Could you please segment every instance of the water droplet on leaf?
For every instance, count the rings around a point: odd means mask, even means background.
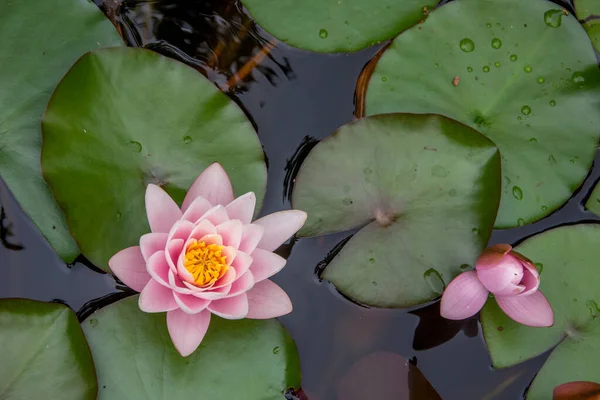
[[[94,318],[91,318],[89,321],[90,326],[95,327],[98,325],[98,320]]]
[[[460,267],[460,269],[464,271],[465,270],[467,270],[471,268],[471,265],[467,264],[462,264]]]
[[[485,66],[481,69],[484,70],[482,71],[486,73],[490,71],[490,70],[489,66]]]
[[[324,29],[320,29],[319,34],[320,38],[325,39],[328,37],[328,31]]]
[[[562,22],[562,16],[564,15],[562,10],[552,9],[554,10],[549,10],[544,13],[544,20],[545,24],[549,26],[549,27],[556,28],[560,27]]]
[[[512,193],[515,199],[520,200],[522,200],[523,196],[523,192],[521,188],[517,186],[514,186],[512,190]]]
[[[500,49],[502,46],[502,41],[498,38],[494,38],[491,43],[492,47],[495,49]]]
[[[552,164],[556,164],[557,162],[556,158],[551,154],[548,158],[549,163]]]
[[[518,57],[516,54],[512,54],[510,57],[510,60],[513,62],[517,61]]]
[[[524,70],[527,73],[531,73],[532,71],[532,67],[530,66],[526,66],[525,65]]]
[[[530,107],[526,105],[525,105],[521,108],[521,112],[523,115],[527,115],[531,114],[531,110],[532,111]]]
[[[523,218],[519,218],[517,221],[517,225],[520,226],[524,226],[525,224],[525,220]]]
[[[467,66],[467,71],[470,72],[474,71],[473,70],[473,68],[469,66],[468,68]]]
[[[537,143],[538,139],[537,141],[537,138],[533,137],[534,138],[530,138],[529,142],[532,143]]]
[[[424,278],[427,283],[434,292],[438,294],[442,294],[445,288],[445,284],[440,274],[437,270],[431,268],[424,272]]]
[[[465,38],[461,40],[459,44],[460,49],[464,52],[470,52],[474,51],[475,47],[475,46],[474,42],[470,39],[469,38]]]
[[[142,150],[142,144],[136,141],[130,141],[128,145],[135,153],[140,153]]]
[[[381,79],[384,83],[385,81],[386,83],[387,79],[386,77],[382,77]]]
[[[556,105],[556,101],[554,100],[552,100],[549,102],[550,106],[554,107]]]
[[[275,354],[278,354],[280,350],[280,348],[281,347],[277,346],[275,347],[274,347],[272,351],[274,355]]]
[[[537,78],[537,82],[540,84],[543,84],[545,82],[545,78],[541,76]]]
[[[433,177],[434,176],[437,177],[442,178],[446,177],[448,174],[448,172],[444,167],[437,165],[433,167],[431,172]]]
[[[501,66],[500,62],[497,61],[494,63],[495,67],[499,68]]]
[[[486,23],[486,27],[488,28],[492,28],[492,24],[490,23]]]
[[[183,140],[185,144],[188,144],[192,142],[192,138],[189,136],[185,136]]]
[[[541,209],[544,213],[545,212],[548,210],[548,207],[544,205],[544,206],[541,207]]]
[[[573,73],[572,78],[571,78],[574,83],[578,83],[581,84],[585,82],[585,78],[581,72],[578,71]]]

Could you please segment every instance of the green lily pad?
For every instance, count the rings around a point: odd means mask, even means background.
[[[502,155],[503,173],[503,192],[496,227],[505,228],[537,221],[559,207],[571,196],[587,175],[598,143],[600,120],[598,90],[591,83],[600,80],[595,54],[588,38],[575,17],[565,14],[559,6],[548,1],[496,0],[456,0],[435,10],[424,23],[403,33],[395,39],[376,64],[366,92],[366,115],[394,112],[438,113],[472,126],[496,143]]]
[[[243,4],[260,26],[283,42],[296,47],[319,52],[341,52],[356,51],[393,37],[399,33],[427,17],[429,10],[437,4],[440,0],[373,0],[366,2],[362,0],[327,1],[319,0],[280,0],[276,1],[264,0],[242,0]]]
[[[241,399],[282,400],[284,391],[289,388],[299,389],[301,378],[298,354],[295,344],[281,324],[275,320],[225,320],[213,315],[209,329],[199,348],[189,357],[181,357],[172,344],[166,326],[165,313],[148,314],[138,310],[138,296],[132,296],[104,308],[89,317],[82,325],[90,344],[98,373],[99,391],[98,400],[127,399],[199,399],[222,400]]]
[[[585,29],[587,32],[596,50],[600,52],[600,3],[596,0],[576,0],[574,2],[577,18],[581,20]]]
[[[553,387],[571,381],[600,381],[600,299],[598,270],[600,230],[600,225],[581,224],[552,229],[527,240],[517,247],[517,251],[536,262],[542,272],[540,289],[549,300],[555,312],[555,325],[549,328],[534,328],[523,326],[511,320],[500,310],[495,301],[488,301],[481,314],[484,335],[494,366],[500,368],[515,365],[553,348],[552,353],[533,382],[527,396],[528,400],[544,400],[552,398]]]
[[[52,246],[65,261],[70,262],[80,253],[69,233],[64,218],[42,176],[39,165],[41,141],[40,121],[52,91],[71,66],[83,53],[101,46],[115,46],[123,43],[114,28],[94,4],[87,0],[39,0],[35,1],[14,0],[3,3],[0,7],[0,63],[2,70],[0,77],[0,173],[23,208]]]
[[[213,162],[219,161],[228,173],[237,196],[252,190],[256,193],[259,208],[264,196],[266,181],[266,169],[262,147],[250,122],[239,107],[197,71],[181,63],[147,50],[127,48],[112,48],[87,54],[78,61],[56,89],[43,118],[43,171],[58,203],[64,211],[71,232],[85,255],[97,266],[108,271],[108,259],[121,249],[137,244],[142,234],[149,232],[144,203],[145,189],[150,182],[160,185],[178,202],[182,201],[187,190],[198,175]]]
[[[313,236],[361,228],[326,267],[323,276],[349,297],[363,304],[382,307],[405,307],[423,303],[440,295],[448,282],[461,272],[461,265],[473,265],[489,238],[496,215],[500,194],[500,156],[493,143],[467,126],[441,116],[400,114],[389,114],[370,117],[346,125],[314,147],[299,170],[292,198],[293,207],[307,211],[308,219],[299,236]]]
[[[94,366],[90,350],[75,314],[66,306],[54,303],[46,303],[23,299],[2,299],[0,303],[0,352],[2,359],[0,366],[0,399],[7,400],[57,399],[66,400],[95,400],[97,395],[97,384]]]

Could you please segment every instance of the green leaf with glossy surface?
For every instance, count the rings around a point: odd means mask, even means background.
[[[260,26],[283,42],[296,47],[319,52],[340,52],[355,51],[391,38],[426,17],[430,9],[437,4],[439,0],[327,0],[280,0],[276,1],[264,0],[242,0],[243,4]]]
[[[577,18],[581,20],[596,50],[600,52],[600,3],[596,0],[575,0],[574,2]]]
[[[54,303],[46,303],[23,299],[2,299],[0,303],[0,399],[7,400],[57,399],[66,400],[95,400],[97,395],[97,385],[95,371],[90,350],[75,314],[66,306]]]
[[[383,307],[404,307],[422,303],[439,296],[448,282],[461,271],[460,265],[473,264],[489,239],[500,197],[500,159],[497,148],[487,139],[470,128],[441,116],[400,114],[372,116],[346,125],[320,143],[311,151],[298,172],[292,199],[294,207],[308,212],[308,220],[299,234],[305,236],[319,235],[363,227],[350,240],[325,269],[323,276],[346,295],[364,304]]]
[[[142,312],[138,306],[138,296],[132,296],[104,308],[89,317],[82,325],[89,341],[98,373],[99,389],[99,400],[128,399],[160,400],[165,399],[201,399],[220,400],[243,399],[282,400],[285,389],[299,387],[301,379],[298,354],[294,342],[280,323],[275,320],[225,320],[213,315],[209,329],[199,348],[191,355],[184,358],[174,348],[167,330],[165,313],[149,314]]]
[[[518,324],[507,317],[493,300],[488,301],[481,314],[484,336],[495,367],[508,367],[522,362],[557,346],[554,350],[533,382],[527,396],[528,400],[544,400],[552,398],[552,388],[570,381],[600,381],[600,278],[598,274],[600,255],[600,225],[582,224],[552,229],[528,239],[515,249],[541,266],[541,290],[551,303],[555,314],[555,326],[548,328],[532,328]]]
[[[146,50],[126,48],[113,48],[87,54],[78,61],[57,88],[47,108],[42,127],[44,140],[42,162],[43,171],[58,203],[65,213],[69,227],[84,254],[97,266],[106,270],[109,258],[123,248],[137,244],[141,235],[149,231],[145,210],[144,197],[147,184],[154,183],[164,187],[179,203],[194,180],[208,165],[218,161],[227,170],[237,196],[252,190],[256,193],[259,209],[263,198],[266,184],[266,170],[262,148],[253,127],[239,107],[197,71],[179,62]]]
[[[548,1],[496,0],[457,0],[436,9],[424,23],[405,32],[396,38],[377,63],[367,89],[366,115],[393,112],[438,113],[472,126],[496,143],[502,155],[503,173],[503,192],[496,227],[505,228],[536,221],[561,206],[586,177],[598,143],[600,120],[600,102],[597,83],[600,79],[600,72],[593,49],[582,27],[573,15],[565,15],[560,7]]]
[[[0,2],[0,63],[2,70],[0,77],[0,174],[23,208],[52,246],[65,261],[70,262],[80,253],[69,233],[64,218],[42,177],[39,164],[41,141],[40,126],[42,115],[53,90],[74,62],[85,52],[103,46],[115,46],[123,43],[113,26],[96,6],[87,0],[10,0]]]

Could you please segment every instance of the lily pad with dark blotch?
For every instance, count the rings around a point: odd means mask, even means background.
[[[382,307],[404,307],[426,302],[440,295],[447,284],[467,265],[473,265],[489,238],[496,214],[500,195],[500,159],[497,148],[490,141],[467,126],[441,116],[427,115],[390,114],[370,117],[346,125],[314,147],[299,170],[292,198],[293,206],[308,212],[308,219],[299,236],[313,236],[360,228],[326,267],[323,277],[331,282],[344,294],[363,304]]]
[[[2,299],[0,305],[0,398],[6,400],[58,399],[65,400],[95,400],[97,395],[97,384],[94,366],[90,350],[75,314],[66,306],[54,303],[46,303],[23,299]]]
[[[541,272],[541,290],[551,303],[555,314],[555,326],[548,328],[532,328],[521,325],[508,318],[493,300],[488,301],[481,314],[484,335],[494,366],[500,368],[514,365],[553,349],[548,359],[536,377],[527,395],[527,400],[544,400],[552,398],[553,389],[560,384],[572,381],[600,381],[600,278],[599,272],[600,248],[600,225],[581,224],[552,229],[528,239],[514,249],[535,262]]]
[[[37,226],[50,244],[65,261],[70,262],[80,253],[77,246],[69,234],[64,217],[42,177],[39,164],[41,141],[40,127],[42,115],[52,92],[62,77],[79,57],[87,51],[105,46],[116,46],[123,43],[113,26],[93,3],[87,0],[9,0],[0,3],[0,128],[0,174],[24,210]]]
[[[394,112],[438,113],[472,126],[496,143],[502,155],[503,175],[502,200],[496,224],[497,228],[507,228],[539,220],[564,204],[585,178],[591,165],[600,134],[600,99],[597,92],[600,73],[594,51],[584,30],[575,17],[551,1],[493,0],[456,0],[433,11],[425,22],[404,32],[395,39],[376,64],[366,90],[366,115]]]
[[[440,0],[332,0],[328,1],[318,0],[280,0],[276,1],[264,0],[242,0],[243,4],[260,26],[283,42],[299,48],[320,52],[345,52],[358,50],[391,38],[409,27],[426,18],[430,11]]]
[[[168,333],[164,313],[146,314],[138,308],[138,296],[133,296],[101,309],[83,322],[83,328],[90,345],[97,371],[99,386],[99,400],[127,399],[160,400],[165,399],[205,399],[216,400],[249,399],[282,400],[284,391],[289,388],[299,389],[301,378],[298,354],[295,344],[283,326],[275,320],[223,320],[213,314],[209,329],[199,348],[190,356],[182,357],[174,348]]]
[[[575,0],[574,3],[577,17],[581,20],[596,50],[600,52],[600,3],[596,0]]]
[[[241,109],[202,75],[184,64],[147,50],[127,48],[114,48],[88,53],[78,61],[57,88],[48,106],[43,121],[43,171],[58,203],[64,211],[71,232],[85,255],[97,266],[106,270],[108,259],[122,249],[137,244],[141,235],[149,232],[144,203],[145,189],[150,182],[161,186],[177,201],[181,202],[190,185],[204,169],[214,162],[219,162],[229,174],[236,196],[254,190],[259,208],[265,193],[266,171],[263,153],[257,134]]]

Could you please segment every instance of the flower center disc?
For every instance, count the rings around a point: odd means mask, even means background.
[[[193,276],[195,285],[202,287],[211,286],[227,272],[228,266],[226,263],[226,256],[221,254],[224,246],[213,244],[207,244],[203,242],[194,241],[188,248],[185,254],[184,268]]]

